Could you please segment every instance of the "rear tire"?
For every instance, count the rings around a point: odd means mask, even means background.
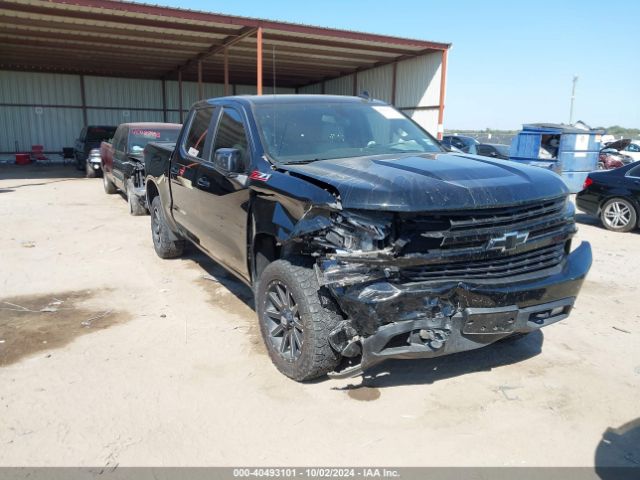
[[[158,195],[153,200],[151,206],[151,222],[152,238],[155,250],[158,256],[163,259],[176,258],[182,255],[184,250],[185,244],[185,240],[176,240],[166,221],[160,198]]]
[[[103,171],[103,182],[104,190],[106,194],[114,194],[118,191],[116,187],[111,180],[109,180],[107,175]]]
[[[277,260],[267,265],[258,281],[256,300],[256,307],[262,336],[271,360],[281,373],[297,381],[303,381],[321,377],[334,370],[340,362],[340,355],[331,348],[328,339],[330,333],[342,319],[332,299],[320,287],[314,270],[297,258]]]
[[[601,210],[600,218],[603,224],[608,230],[616,232],[628,232],[632,230],[636,227],[638,218],[635,207],[627,200],[623,198],[614,198],[605,202]]]

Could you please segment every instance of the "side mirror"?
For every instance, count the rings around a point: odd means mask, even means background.
[[[214,156],[214,165],[224,172],[231,173],[242,173],[243,169],[240,150],[232,148],[221,148],[216,150]]]
[[[493,157],[497,157],[499,155],[494,151],[492,151],[490,155]]]

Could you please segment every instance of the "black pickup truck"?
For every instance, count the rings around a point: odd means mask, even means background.
[[[199,102],[192,108],[174,149],[151,143],[144,152],[153,245],[161,258],[179,257],[188,240],[253,288],[259,325],[271,359],[283,374],[300,381],[319,376],[353,376],[387,358],[435,357],[485,346],[501,339],[527,333],[568,317],[591,263],[591,248],[586,242],[572,250],[571,241],[576,230],[573,204],[568,200],[568,189],[556,174],[540,169],[446,150],[423,129],[388,104],[356,97],[279,95],[222,98]]]

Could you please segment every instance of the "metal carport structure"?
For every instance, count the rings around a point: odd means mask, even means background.
[[[81,110],[84,125],[89,122],[87,111],[91,109],[128,108],[120,104],[97,105],[88,101],[86,77],[102,77],[157,80],[161,82],[162,105],[153,105],[153,110],[162,110],[162,120],[181,120],[185,107],[183,82],[195,82],[196,100],[212,94],[204,87],[212,83],[220,85],[219,94],[256,93],[275,91],[345,94],[351,95],[366,90],[406,111],[410,115],[420,117],[420,112],[437,112],[438,130],[442,130],[447,53],[450,44],[249,18],[112,0],[0,0],[0,72],[35,72],[77,75],[79,79],[79,100],[58,104],[13,94],[7,86],[0,94],[0,107],[40,108],[73,108]],[[177,86],[177,105],[168,105],[168,90]]]

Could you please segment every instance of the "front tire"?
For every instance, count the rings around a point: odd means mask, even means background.
[[[304,265],[300,259],[290,260],[283,259],[275,261],[266,266],[258,282],[256,300],[256,307],[262,336],[271,360],[281,373],[297,381],[303,381],[321,377],[336,368],[341,358],[331,347],[328,340],[330,333],[342,319],[332,299],[322,291],[313,268]]]
[[[608,230],[616,232],[628,232],[634,229],[637,224],[638,219],[636,209],[628,200],[621,198],[614,198],[609,200],[603,205],[600,216],[602,223]]]
[[[160,197],[156,196],[152,201],[151,210],[151,220],[152,238],[155,250],[158,256],[163,259],[176,258],[182,255],[185,244],[184,240],[175,239],[175,235],[171,231],[165,219]]]

